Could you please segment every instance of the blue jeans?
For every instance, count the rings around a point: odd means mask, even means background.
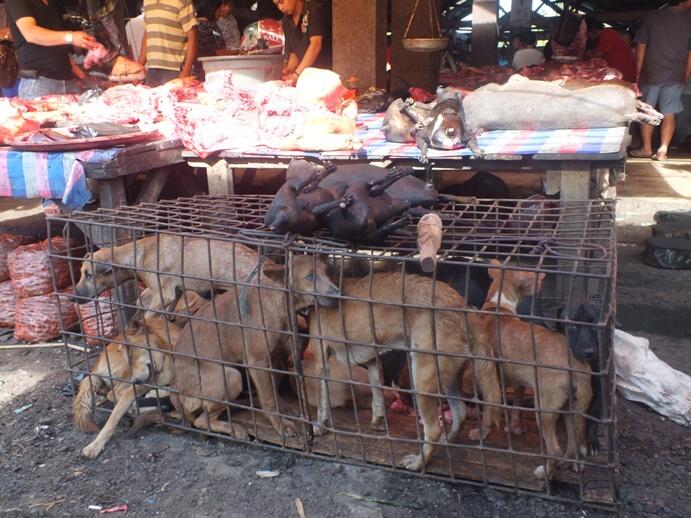
[[[29,79],[21,78],[19,84],[19,97],[30,100],[42,96],[56,94],[79,94],[79,88],[76,79],[68,80],[56,80],[43,77],[39,77],[35,79]]]
[[[180,73],[179,71],[175,71],[163,69],[150,68],[146,70],[146,74],[145,83],[146,86],[155,87],[160,86],[178,77]]]

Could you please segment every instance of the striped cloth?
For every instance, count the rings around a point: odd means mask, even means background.
[[[20,198],[58,198],[69,208],[80,209],[93,198],[88,187],[83,164],[112,161],[119,149],[96,150],[60,153],[61,152],[39,153],[16,151],[0,147],[0,196]]]
[[[184,61],[187,39],[186,33],[198,24],[191,0],[144,0],[144,16],[146,33],[147,53],[147,68],[179,71]]]
[[[543,131],[525,130],[502,130],[483,133],[477,137],[479,146],[486,154],[507,155],[545,155],[549,154],[572,155],[617,153],[621,151],[626,132],[626,127],[609,128],[571,129]],[[362,143],[360,150],[348,151],[314,152],[277,150],[261,146],[256,148],[223,151],[223,156],[233,158],[248,156],[288,158],[302,156],[336,160],[359,159],[379,160],[388,159],[419,159],[420,150],[412,143],[404,144],[387,142],[381,129],[384,114],[360,114],[358,121],[358,137]],[[457,150],[447,151],[430,149],[427,154],[430,159],[451,159],[472,156],[472,152],[465,147]]]

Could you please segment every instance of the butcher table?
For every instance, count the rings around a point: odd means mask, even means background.
[[[559,192],[562,200],[585,200],[603,195],[613,198],[615,182],[623,175],[626,158],[626,149],[630,139],[626,127],[543,131],[496,131],[484,133],[478,137],[479,146],[486,152],[483,158],[475,158],[469,148],[450,151],[429,150],[428,157],[433,170],[508,172],[537,172],[545,175],[548,195]],[[309,158],[333,161],[336,165],[349,163],[387,161],[399,165],[410,165],[423,168],[419,161],[419,151],[415,145],[392,143],[385,140],[381,129],[383,114],[361,114],[358,120],[358,135],[363,147],[354,151],[317,152],[289,151],[261,147],[225,150],[203,159],[191,152],[184,152],[183,156],[191,166],[206,167],[210,194],[233,194],[233,170],[252,168],[285,168],[292,158]]]
[[[104,208],[115,208],[128,203],[125,186],[138,173],[149,172],[143,186],[132,203],[156,201],[170,172],[170,166],[183,162],[181,155],[182,147],[179,140],[169,139],[120,147],[72,152],[29,152],[0,147],[0,195],[19,198],[58,198],[70,209],[80,209],[92,199],[91,187],[99,193],[100,206]]]

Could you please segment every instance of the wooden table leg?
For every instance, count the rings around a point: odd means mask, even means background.
[[[168,166],[152,170],[148,173],[145,182],[137,196],[134,203],[136,205],[143,203],[151,203],[157,201],[162,189],[170,174],[171,168]]]
[[[561,168],[560,183],[560,198],[564,201],[578,201],[590,199],[591,173],[590,162],[585,161],[581,162],[564,162]]]
[[[225,195],[234,194],[233,169],[224,159],[220,159],[213,164],[206,167],[209,192],[210,195]]]

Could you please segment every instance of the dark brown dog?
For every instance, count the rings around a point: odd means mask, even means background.
[[[589,407],[592,396],[589,365],[574,356],[564,335],[520,320],[516,315],[516,306],[521,299],[534,293],[541,285],[545,274],[490,268],[489,272],[493,280],[483,310],[500,312],[501,316],[491,315],[483,316],[486,333],[492,341],[495,356],[500,363],[506,385],[516,388],[517,404],[522,398],[522,387],[532,387],[539,410],[538,423],[545,442],[546,452],[550,457],[562,457],[562,451],[557,438],[556,427],[560,410],[568,409],[571,393],[575,414],[565,415],[568,442],[565,459],[577,459],[579,451],[583,457],[587,453],[585,437],[585,414]],[[536,477],[549,480],[554,472],[555,460],[551,458],[535,470]],[[511,430],[521,431],[519,410],[514,410],[512,417]],[[574,369],[573,373],[564,369]],[[499,262],[492,261],[497,267]]]
[[[403,279],[400,273],[376,273],[371,278],[345,279],[342,288],[344,298],[337,309],[319,307],[310,309],[310,335],[330,338],[321,340],[313,338],[311,346],[317,366],[326,366],[327,372],[321,372],[320,395],[316,433],[322,433],[330,418],[325,378],[329,377],[328,364],[321,361],[332,353],[342,363],[350,362],[367,366],[369,383],[372,387],[372,429],[381,429],[385,415],[385,408],[380,370],[377,365],[377,356],[383,350],[363,344],[375,344],[399,348],[409,347],[415,349],[410,354],[416,400],[423,422],[425,443],[421,455],[409,455],[403,461],[403,466],[412,470],[419,470],[426,466],[442,433],[437,414],[439,396],[457,396],[461,370],[468,357],[447,355],[443,353],[473,355],[486,358],[491,356],[491,346],[479,319],[474,315],[467,315],[469,327],[465,325],[465,315],[452,309],[464,308],[465,303],[461,296],[449,286],[426,277],[407,275]],[[491,360],[474,360],[478,384],[485,400],[497,404],[502,403],[496,368]],[[453,414],[453,424],[446,440],[454,441],[466,414],[465,404],[459,399],[451,397],[448,401]],[[497,413],[494,408],[486,411],[482,429],[488,430]],[[350,299],[371,299],[372,303]],[[401,303],[414,306],[402,308]]]

